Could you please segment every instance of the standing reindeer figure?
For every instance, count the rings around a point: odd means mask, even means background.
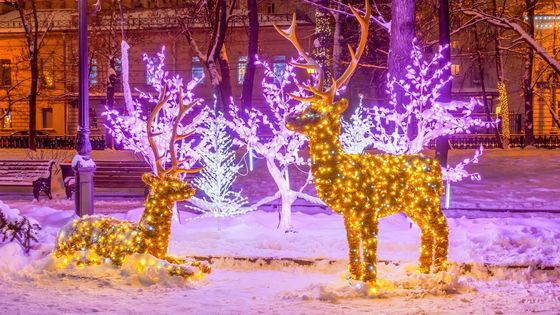
[[[341,129],[340,116],[347,109],[348,101],[344,99],[334,102],[337,90],[345,85],[357,66],[359,60],[365,49],[371,11],[368,0],[366,3],[365,16],[350,8],[360,24],[361,36],[356,52],[349,47],[351,63],[339,79],[333,79],[331,86],[325,87],[322,70],[318,63],[306,54],[295,35],[296,21],[295,16],[289,29],[285,30],[276,29],[280,34],[291,42],[305,62],[294,66],[315,71],[318,75],[316,85],[309,83],[304,88],[313,95],[306,97],[291,96],[310,105],[303,111],[288,118],[286,128],[307,135],[311,159],[311,167],[315,184],[319,197],[336,212],[344,216],[349,248],[349,271],[353,279],[376,284],[376,275],[378,223],[380,218],[402,212],[412,219],[422,230],[419,264],[419,271],[424,273],[435,272],[446,269],[448,245],[448,227],[444,216],[440,208],[440,198],[443,193],[441,169],[437,161],[420,155],[394,155],[348,154],[341,149],[339,138]]]
[[[169,102],[170,98],[164,86],[157,103],[147,122],[147,132],[149,144],[155,158],[156,174],[145,173],[142,179],[149,188],[149,194],[146,199],[144,211],[138,223],[102,216],[86,216],[69,223],[59,232],[54,255],[59,258],[64,257],[65,263],[72,260],[79,264],[99,264],[104,260],[110,260],[114,265],[121,266],[126,257],[136,253],[148,253],[159,259],[167,269],[170,274],[188,278],[196,274],[206,273],[210,271],[207,265],[192,261],[188,267],[184,260],[167,256],[167,249],[170,238],[172,214],[175,202],[185,200],[194,195],[195,189],[187,182],[181,180],[178,174],[188,172],[198,172],[194,169],[185,169],[178,167],[183,161],[178,160],[175,148],[176,142],[192,134],[178,135],[179,127],[182,120],[190,107],[199,101],[197,100],[184,105],[182,91],[178,91],[178,98],[179,108],[177,118],[173,122],[171,138],[169,144],[169,153],[171,160],[171,168],[164,169],[164,159],[166,155],[160,153],[154,138],[162,134],[153,132],[153,123],[161,109]]]

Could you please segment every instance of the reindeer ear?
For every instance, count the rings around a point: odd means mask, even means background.
[[[348,104],[348,100],[344,98],[342,98],[334,104],[334,112],[338,113],[336,114],[340,114],[347,110]]]
[[[151,186],[156,182],[157,178],[154,174],[150,173],[146,173],[142,175],[142,180],[146,185]]]

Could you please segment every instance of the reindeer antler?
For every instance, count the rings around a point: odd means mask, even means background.
[[[348,44],[348,48],[351,56],[351,60],[348,67],[343,73],[341,77],[337,79],[333,79],[331,85],[328,89],[324,90],[324,74],[322,69],[318,63],[305,52],[296,36],[296,15],[294,13],[291,25],[288,29],[282,30],[274,24],[273,25],[279,34],[291,42],[298,52],[298,53],[306,62],[305,64],[297,63],[292,63],[293,66],[300,68],[313,70],[318,72],[318,79],[315,85],[308,83],[307,86],[300,85],[300,87],[312,93],[314,96],[306,97],[301,97],[290,94],[291,97],[300,101],[311,101],[319,99],[324,100],[326,104],[331,104],[338,89],[345,85],[355,70],[359,60],[365,49],[367,41],[368,31],[371,14],[371,7],[368,0],[365,0],[365,13],[363,17],[350,5],[350,9],[360,24],[361,34],[359,43],[355,52]]]
[[[190,108],[199,102],[200,98],[184,105],[182,88],[179,88],[178,94],[179,110],[177,117],[173,122],[171,138],[169,144],[169,149],[171,160],[171,166],[169,169],[165,169],[162,161],[166,155],[160,153],[154,138],[162,134],[162,132],[153,132],[152,127],[155,120],[158,114],[164,106],[169,102],[171,95],[167,95],[167,88],[163,84],[159,99],[147,122],[147,129],[148,141],[153,152],[155,160],[157,176],[161,178],[170,175],[174,177],[181,173],[194,173],[200,171],[202,168],[190,169],[179,168],[179,165],[191,159],[189,158],[178,160],[175,148],[176,142],[186,139],[194,133],[194,131],[181,135],[178,134],[179,130],[178,130],[180,123]]]
[[[195,132],[192,131],[182,135],[178,135],[178,128],[180,123],[190,108],[200,101],[200,99],[196,99],[187,104],[183,104],[183,93],[182,88],[179,88],[179,112],[177,118],[174,122],[173,126],[172,135],[170,141],[169,147],[172,165],[170,169],[164,171],[164,175],[170,174],[174,177],[181,173],[194,173],[198,172],[203,168],[190,169],[186,169],[179,167],[179,165],[190,160],[190,158],[186,158],[182,160],[178,160],[176,155],[175,146],[176,142],[183,140],[191,136]]]
[[[165,155],[161,155],[158,148],[154,138],[162,134],[161,132],[155,133],[153,132],[152,127],[154,121],[158,114],[166,103],[169,101],[170,97],[166,95],[167,89],[163,84],[159,100],[154,108],[147,121],[147,131],[148,141],[153,152],[156,166],[157,170],[156,171],[158,176],[162,176],[164,172],[163,166],[161,162]]]

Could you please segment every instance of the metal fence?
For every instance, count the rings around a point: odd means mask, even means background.
[[[36,144],[38,149],[76,149],[76,136],[50,136],[38,135],[36,138]],[[29,136],[25,135],[14,135],[12,136],[0,136],[0,148],[29,148]],[[106,142],[104,136],[92,136],[90,139],[93,150],[102,150],[106,149]]]

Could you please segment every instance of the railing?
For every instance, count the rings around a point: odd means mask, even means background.
[[[457,149],[475,149],[481,146],[487,149],[498,148],[498,143],[495,134],[458,134],[449,137],[449,141],[452,148]],[[73,136],[46,136],[40,135],[36,137],[36,144],[38,149],[75,149],[76,145],[76,138]],[[0,148],[27,148],[29,145],[29,137],[25,135],[17,135],[15,136],[0,136]],[[550,136],[539,136],[535,137],[534,145],[536,148],[549,149],[560,149],[560,135],[552,135]],[[107,148],[106,140],[104,136],[91,136],[90,140],[93,150],[103,150]],[[510,147],[516,147],[523,148],[526,146],[525,141],[525,136],[522,134],[512,134],[510,138]],[[429,144],[429,148],[435,148],[435,140]],[[115,144],[115,149],[119,150],[123,149],[121,145]]]
[[[36,138],[36,146],[40,149],[76,149],[76,136],[48,136],[38,135]],[[15,135],[13,136],[0,136],[0,148],[29,148],[29,136],[25,135]],[[91,136],[90,140],[93,150],[102,150],[106,149],[106,142],[104,136]]]
[[[452,148],[457,149],[476,149],[482,146],[487,149],[498,148],[498,141],[495,134],[462,134],[458,135],[453,135],[449,137],[449,141]],[[550,136],[539,136],[535,137],[534,145],[536,148],[551,149],[556,149],[560,148],[560,135],[552,135]],[[509,146],[515,148],[515,147],[522,148],[526,146],[524,134],[511,134],[510,139]],[[435,141],[432,141],[429,146],[431,148],[435,148]]]

